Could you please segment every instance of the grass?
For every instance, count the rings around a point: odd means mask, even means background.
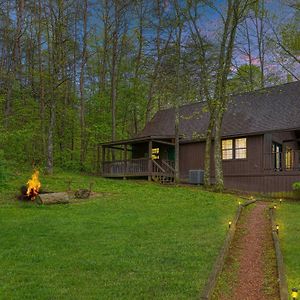
[[[278,208],[276,212],[276,221],[280,227],[279,230],[279,235],[282,252],[283,254],[285,267],[286,269],[289,292],[290,294],[293,287],[297,287],[300,291],[300,261],[299,257],[300,241],[300,202],[289,202],[283,201],[282,205],[277,205]]]
[[[233,293],[233,291],[238,280],[238,274],[240,266],[239,263],[239,258],[241,255],[241,249],[235,246],[241,238],[247,233],[239,226],[245,223],[245,220],[247,215],[253,207],[253,204],[244,208],[241,213],[238,223],[238,227],[236,231],[230,246],[227,257],[226,257],[222,271],[218,278],[217,282],[212,298],[215,300],[220,299],[221,296],[230,299],[230,297]]]
[[[72,179],[72,188],[86,188],[92,180],[95,191],[104,193],[97,198],[86,202],[65,205],[39,206],[16,202],[14,198],[19,186],[26,182],[30,174],[16,173],[0,196],[0,299],[189,299],[198,298],[224,240],[229,220],[234,215],[237,205],[237,200],[234,196],[210,193],[197,188],[181,187],[166,187],[141,181],[107,180],[97,177],[67,173],[58,173],[52,176],[40,176],[45,191],[66,191],[68,179]]]

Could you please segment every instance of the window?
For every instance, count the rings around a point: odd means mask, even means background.
[[[228,139],[226,140],[222,140],[222,159],[224,160],[233,159],[233,141],[232,139]]]
[[[282,166],[282,145],[278,143],[274,142],[272,144],[272,148],[273,162],[274,170],[279,171],[281,170]]]
[[[245,138],[238,138],[234,139],[230,139],[222,140],[222,159],[224,160],[237,159],[246,159],[247,157],[247,139]]]
[[[246,140],[246,138],[237,138],[239,139],[235,139],[235,158],[238,159],[245,159],[247,155]]]
[[[152,151],[152,159],[159,159],[159,148],[153,148]]]
[[[285,165],[287,170],[291,170],[293,168],[294,160],[293,152],[292,148],[288,147],[286,147],[286,148]]]

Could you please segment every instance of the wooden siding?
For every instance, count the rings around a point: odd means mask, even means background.
[[[261,192],[265,193],[285,191],[290,191],[292,188],[292,183],[296,181],[300,181],[300,170],[296,170],[276,172],[271,168],[272,160],[266,158],[266,153],[271,154],[272,148],[272,141],[283,143],[284,140],[289,140],[295,138],[294,132],[284,132],[275,134],[269,133],[263,135],[251,136],[247,137],[247,159],[235,159],[223,161],[224,182],[226,188],[237,190]],[[180,144],[180,175],[183,180],[187,180],[189,171],[195,169],[204,169],[204,160],[205,142],[197,142],[197,143]],[[299,145],[294,142],[290,142],[294,149]],[[214,182],[214,174],[212,171],[212,182]],[[211,163],[213,170],[213,157]]]
[[[204,160],[205,142],[201,143],[199,142],[197,143],[181,144],[179,153],[180,159],[180,174],[181,178],[186,179],[188,178],[189,170],[200,169],[204,169]]]
[[[241,175],[250,174],[261,173],[263,169],[263,158],[262,154],[263,148],[263,136],[262,135],[258,136],[251,136],[247,137],[247,159],[241,159],[223,160],[223,168],[224,176],[231,175]],[[204,160],[205,142],[194,143],[184,144],[180,145],[180,171],[182,179],[188,177],[189,170],[196,169],[204,169]],[[214,169],[213,164],[213,157],[211,161],[212,169]],[[214,172],[212,172],[212,176],[214,176]]]
[[[295,173],[286,173],[269,175],[255,174],[251,176],[225,176],[224,181],[226,188],[235,190],[239,190],[253,192],[270,193],[274,192],[278,192],[291,191],[292,189],[292,184],[297,181],[300,181],[300,173],[299,172]]]

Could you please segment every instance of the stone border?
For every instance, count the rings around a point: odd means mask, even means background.
[[[275,215],[275,211],[273,207],[269,208],[269,213],[271,222],[272,230],[272,235],[275,249],[277,266],[279,287],[280,297],[281,300],[288,300],[289,297],[286,277],[284,265],[282,252],[281,251],[278,235],[276,230]]]
[[[236,228],[236,225],[240,217],[243,208],[251,204],[256,202],[256,200],[250,200],[252,201],[247,201],[246,203],[239,205],[239,206],[236,212],[234,220],[232,223],[231,227],[228,232],[224,243],[215,262],[215,263],[208,279],[205,285],[203,290],[200,295],[200,299],[204,299],[206,300],[211,299],[213,292],[217,282],[218,277],[222,270],[225,262],[226,257],[228,253],[230,245],[234,236]]]

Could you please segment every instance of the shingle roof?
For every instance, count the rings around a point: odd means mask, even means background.
[[[230,103],[223,119],[222,130],[222,136],[246,135],[271,131],[293,129],[300,129],[300,81],[299,81],[267,88],[243,94],[232,96]],[[198,102],[180,107],[180,123],[179,130],[184,140],[200,139],[204,137],[208,124],[209,116],[205,108],[205,102]],[[158,111],[150,122],[146,125],[144,129],[138,136],[163,135],[174,135],[174,126],[175,112],[174,108]]]

